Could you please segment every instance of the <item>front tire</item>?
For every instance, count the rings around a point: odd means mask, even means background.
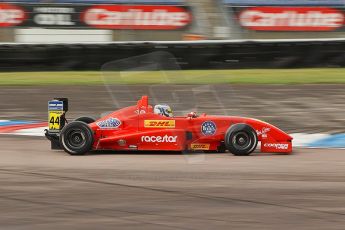
[[[61,132],[59,141],[64,150],[71,155],[83,155],[91,150],[93,143],[94,139],[93,137],[93,133],[90,127],[85,123],[81,121],[73,121],[65,126],[62,130]]]
[[[246,124],[243,124],[239,123],[241,124],[236,124],[231,126],[227,131],[225,137],[225,145],[228,150],[233,154],[237,156],[245,156],[249,155],[255,150],[258,143],[258,140],[256,132],[252,127]]]

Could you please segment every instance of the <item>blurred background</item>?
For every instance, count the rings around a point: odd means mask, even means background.
[[[156,103],[159,97],[163,102],[174,103],[174,110],[183,115],[189,109],[208,113],[248,116],[254,116],[281,126],[289,131],[300,132],[340,132],[344,130],[344,100],[345,30],[345,3],[341,0],[254,0],[63,0],[31,0],[1,1],[0,3],[0,80],[2,99],[1,118],[6,119],[45,119],[45,101],[54,96],[69,96],[74,104],[74,117],[89,112],[97,114],[119,107],[111,100],[113,92],[122,92],[116,96],[125,102],[121,107],[134,102],[143,94],[149,94]],[[103,86],[111,83],[119,83],[125,85],[109,93]],[[195,92],[193,97],[180,93],[185,91]],[[203,99],[186,102],[185,98]],[[90,98],[90,92],[101,95]],[[142,71],[133,75],[124,72]],[[33,100],[28,102],[27,93]],[[107,72],[117,72],[110,76]],[[21,87],[17,91],[12,87]]]
[[[182,69],[269,68],[314,67],[344,67],[344,44],[342,40],[345,36],[344,21],[344,0],[305,0],[293,1],[271,0],[129,0],[48,0],[44,1],[34,0],[17,1],[0,1],[0,71],[51,70],[99,70],[104,63],[157,51],[165,51],[173,54]]]
[[[63,42],[101,42],[124,41],[171,41],[194,40],[250,39],[327,38],[342,38],[345,34],[343,23],[344,1],[340,0],[294,0],[288,1],[274,0],[127,0],[20,0],[16,1],[1,1],[1,10],[0,25],[1,29],[0,42],[36,42],[40,43]]]

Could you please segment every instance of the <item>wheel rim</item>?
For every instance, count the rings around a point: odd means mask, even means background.
[[[75,130],[73,130],[69,131],[66,135],[66,141],[68,145],[74,148],[80,148],[84,146],[86,142],[85,134],[79,129]]]
[[[242,132],[238,132],[235,134],[234,135],[232,139],[232,143],[235,148],[239,150],[244,150],[248,148],[251,145],[252,141],[248,134],[246,132],[240,131]]]

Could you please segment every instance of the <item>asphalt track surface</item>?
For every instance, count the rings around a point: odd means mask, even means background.
[[[230,154],[183,154],[104,152],[91,154],[84,156],[70,156],[63,152],[50,150],[48,142],[42,138],[10,136],[0,136],[0,225],[2,229],[145,229],[275,229],[345,229],[345,150],[297,149],[292,155],[264,154],[256,153],[247,157],[237,157]]]

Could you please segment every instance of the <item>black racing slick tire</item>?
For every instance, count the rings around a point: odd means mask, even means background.
[[[80,117],[75,120],[76,121],[81,121],[87,124],[89,124],[95,122],[95,119],[90,117]]]
[[[73,121],[65,126],[62,130],[60,134],[60,144],[65,151],[71,155],[83,155],[91,150],[93,143],[94,139],[93,137],[93,133],[90,127],[85,123],[81,121]]]
[[[237,156],[245,156],[249,155],[256,149],[258,142],[258,138],[255,130],[250,126],[246,124],[239,123],[239,124],[232,125],[227,131],[225,135],[225,145],[228,150],[233,154]]]

